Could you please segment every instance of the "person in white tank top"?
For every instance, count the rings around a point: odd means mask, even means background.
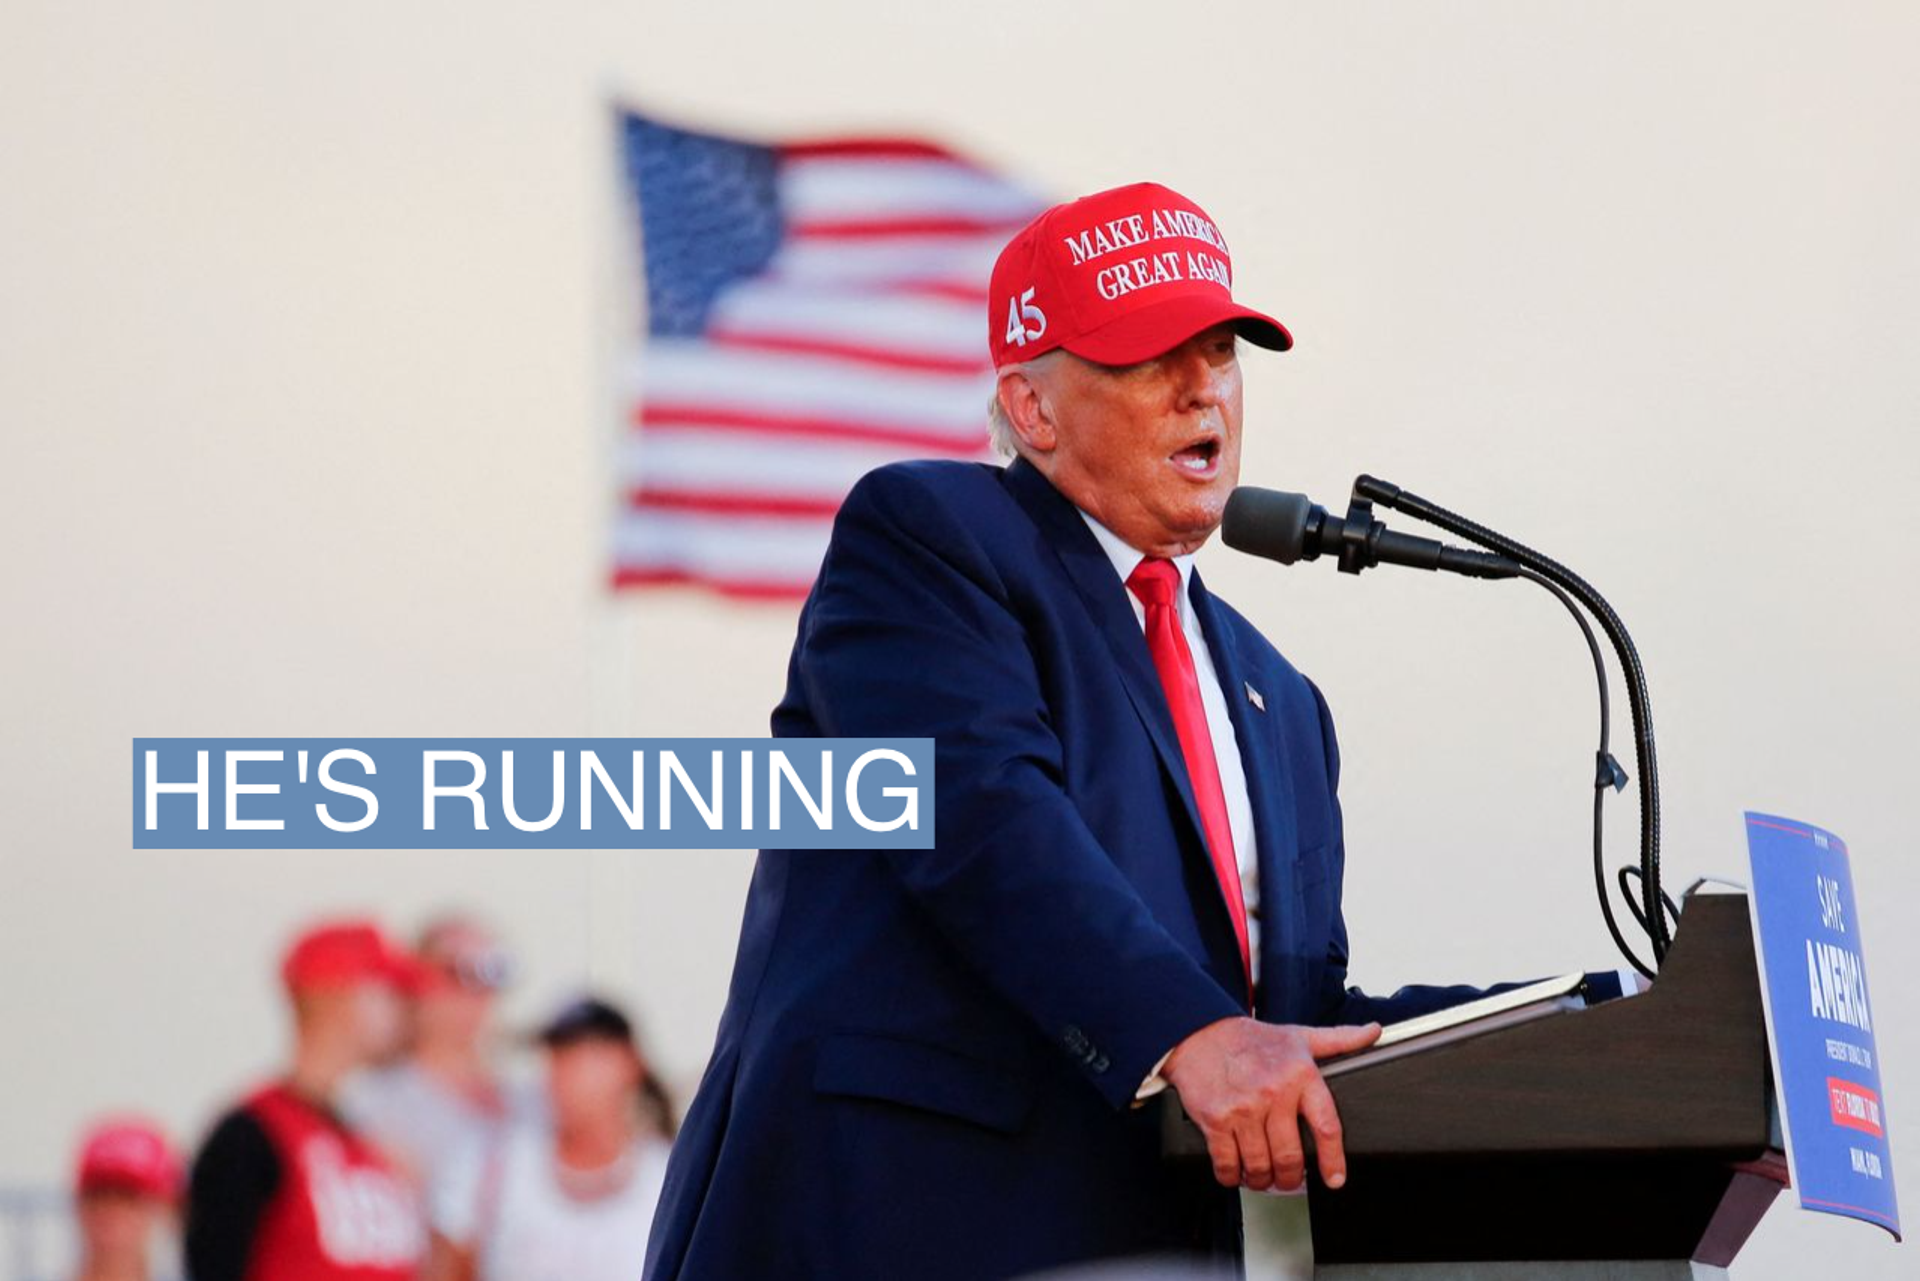
[[[432,1191],[433,1254],[422,1281],[632,1281],[642,1266],[676,1121],[670,1101],[645,1063],[626,1015],[605,1002],[587,997],[563,1008],[538,1035],[547,1055],[548,1118],[514,1124],[491,1142],[471,1144],[453,1160]]]

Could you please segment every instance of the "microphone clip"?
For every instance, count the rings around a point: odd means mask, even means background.
[[[1384,525],[1374,518],[1372,503],[1356,492],[1351,499],[1342,528],[1338,560],[1339,572],[1356,575],[1378,563],[1373,544]]]

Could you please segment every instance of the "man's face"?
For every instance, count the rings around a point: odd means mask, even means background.
[[[370,1064],[383,1064],[392,1060],[403,1046],[407,1025],[407,1008],[405,998],[391,985],[383,981],[368,981],[354,986],[349,995],[359,1048],[364,1061]]]
[[[1181,555],[1199,548],[1221,522],[1225,502],[1238,482],[1242,418],[1242,384],[1233,326],[1221,323],[1159,356],[1131,367],[1102,366],[1065,353],[1031,374],[1038,393],[1040,429],[1021,432],[1029,455],[1060,492],[1138,550],[1161,556]]]
[[[483,930],[458,922],[435,932],[421,950],[421,956],[432,978],[414,1000],[414,1015],[420,1037],[444,1043],[477,1044],[484,1037],[493,1010],[495,994],[506,980],[509,962],[499,944]]]
[[[155,1229],[163,1222],[169,1211],[167,1203],[153,1196],[129,1189],[107,1187],[88,1190],[80,1195],[76,1205],[80,1238],[89,1262],[102,1269],[144,1266]]]
[[[565,1128],[590,1124],[631,1104],[636,1095],[644,1068],[631,1043],[610,1038],[589,1036],[551,1046],[548,1053],[548,1097],[556,1120]]]

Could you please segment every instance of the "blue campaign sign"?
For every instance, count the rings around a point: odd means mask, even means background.
[[[1768,1012],[1779,1071],[1777,1081],[1794,1181],[1804,1208],[1864,1219],[1900,1235],[1888,1131],[1863,948],[1847,849],[1840,837],[1802,822],[1749,812],[1745,818]]]

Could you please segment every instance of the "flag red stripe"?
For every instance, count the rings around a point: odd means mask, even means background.
[[[924,450],[948,457],[972,457],[984,452],[987,442],[984,403],[978,442],[970,442],[952,433],[940,433],[923,429],[852,423],[841,420],[800,418],[713,409],[704,405],[644,402],[634,411],[634,419],[639,427],[666,425],[850,440],[873,441]]]
[[[803,584],[785,580],[714,576],[678,569],[662,567],[618,566],[612,576],[612,585],[615,589],[648,586],[679,585],[698,585],[712,588],[726,595],[745,599],[766,600],[802,600],[810,589],[811,583]]]
[[[842,500],[794,496],[776,496],[735,492],[663,490],[643,485],[629,492],[630,505],[640,508],[676,510],[737,515],[786,517],[834,517]]]
[[[992,368],[985,357],[965,358],[916,354],[896,348],[886,348],[793,336],[734,331],[716,325],[709,333],[709,338],[716,346],[835,357],[871,365],[944,374],[985,374]]]
[[[824,239],[948,236],[973,237],[997,234],[1010,235],[1025,225],[1024,221],[993,218],[955,217],[936,217],[856,219],[825,219],[794,223],[788,229],[794,237]]]
[[[780,144],[776,149],[783,157],[800,159],[836,157],[889,157],[946,159],[969,168],[979,168],[946,148],[921,139],[901,138],[824,138]]]

